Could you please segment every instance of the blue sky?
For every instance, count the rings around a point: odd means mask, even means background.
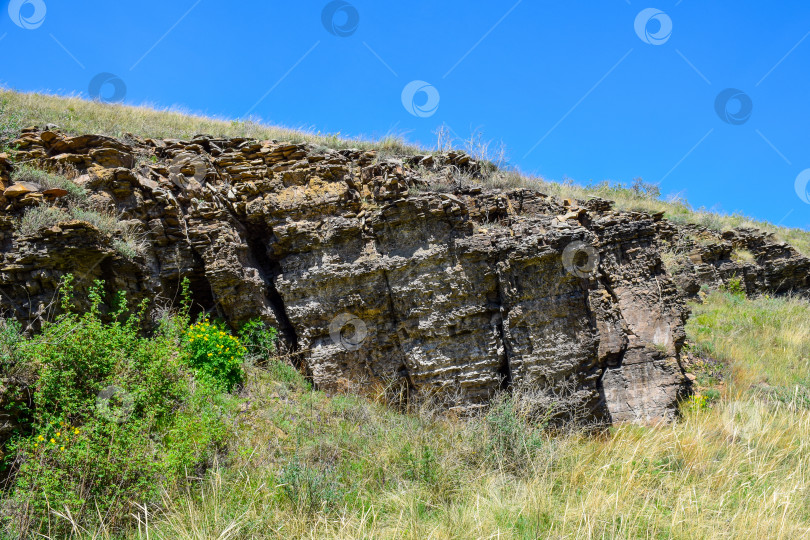
[[[407,1],[277,1],[151,0],[129,1],[4,0],[0,18],[0,84],[18,90],[89,94],[94,77],[102,98],[121,97],[125,103],[173,107],[229,118],[255,117],[270,123],[354,136],[378,137],[393,133],[426,145],[435,145],[434,130],[445,123],[460,140],[479,130],[493,145],[504,142],[511,162],[522,170],[553,180],[630,182],[635,176],[660,185],[663,194],[681,194],[693,205],[728,212],[737,211],[784,225],[810,228],[807,186],[810,162],[810,3],[725,0],[603,0]]]

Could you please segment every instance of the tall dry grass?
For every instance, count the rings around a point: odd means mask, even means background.
[[[505,149],[486,140],[477,131],[468,140],[456,140],[440,127],[437,133],[437,144],[434,150],[407,143],[401,137],[391,136],[380,139],[350,138],[336,134],[313,133],[309,130],[269,125],[250,120],[217,119],[175,110],[160,110],[147,106],[134,107],[39,93],[20,93],[0,88],[0,140],[10,137],[22,127],[52,123],[69,133],[82,134],[91,133],[123,138],[129,133],[142,137],[188,139],[198,134],[311,143],[319,146],[338,149],[353,148],[378,151],[384,156],[402,156],[446,151],[457,147],[488,163],[485,176],[474,180],[489,187],[506,188],[529,188],[564,198],[588,199],[596,196],[614,200],[619,209],[652,212],[664,212],[668,219],[701,225],[719,231],[736,227],[753,227],[774,233],[779,241],[787,242],[804,254],[810,255],[810,232],[802,229],[783,227],[739,214],[725,214],[701,208],[695,209],[680,197],[660,198],[655,186],[641,183],[649,189],[639,191],[632,186],[605,182],[589,185],[580,185],[568,180],[562,183],[528,175],[509,167]]]
[[[298,143],[307,142],[333,148],[381,149],[392,153],[405,154],[417,153],[419,148],[406,144],[398,136],[390,136],[377,140],[342,137],[338,134],[323,134],[302,128],[296,129],[266,124],[251,120],[218,119],[173,109],[158,109],[148,106],[132,106],[91,101],[78,97],[16,92],[0,88],[0,137],[13,135],[14,130],[30,126],[44,127],[48,123],[56,124],[64,132],[76,134],[96,134],[124,138],[128,133],[147,138],[189,139],[199,134],[206,134],[218,137],[241,137],[260,140],[273,139]]]
[[[252,371],[245,396],[250,400],[240,424],[239,436],[225,457],[190,490],[165,492],[163,509],[132,506],[142,525],[132,538],[572,538],[804,538],[810,534],[810,408],[806,399],[808,368],[796,362],[807,357],[810,326],[810,303],[797,298],[745,298],[718,292],[693,307],[696,315],[688,327],[694,355],[711,353],[728,364],[725,381],[700,386],[698,395],[684,404],[680,422],[655,426],[618,426],[598,435],[580,432],[552,435],[531,420],[519,396],[501,397],[486,415],[471,419],[452,419],[429,408],[406,415],[385,405],[352,395],[327,396],[308,387],[292,369],[279,363]]]

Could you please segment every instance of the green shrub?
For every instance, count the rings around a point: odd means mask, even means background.
[[[90,310],[82,315],[72,312],[70,278],[63,283],[62,315],[43,325],[42,333],[29,339],[10,337],[0,332],[0,345],[5,355],[10,343],[14,355],[37,373],[29,431],[15,435],[7,445],[6,466],[11,469],[12,486],[1,508],[7,532],[14,537],[45,532],[62,536],[73,526],[64,520],[55,520],[53,512],[68,513],[79,526],[93,528],[102,520],[108,530],[117,530],[127,525],[134,501],[145,505],[160,501],[161,489],[184,483],[188,475],[205,468],[226,443],[232,430],[226,418],[234,411],[234,399],[219,392],[212,384],[195,384],[185,349],[181,344],[182,330],[188,324],[186,313],[163,318],[152,336],[141,336],[138,330],[145,312],[145,304],[130,313],[123,293],[116,294],[109,313],[102,315],[103,282],[96,282],[89,292]]]
[[[341,495],[339,484],[330,474],[307,466],[302,466],[296,462],[291,462],[284,467],[279,478],[279,485],[281,492],[297,513],[312,516],[319,512],[327,512],[336,508]]]
[[[13,319],[0,319],[0,370],[6,375],[21,363],[22,357],[20,347],[23,341],[23,337],[21,332],[22,326],[19,322]]]
[[[248,358],[255,361],[263,362],[276,352],[277,330],[258,319],[252,319],[243,325],[238,334],[239,338],[246,349]]]
[[[745,288],[740,277],[736,277],[729,278],[727,282],[722,286],[722,289],[731,294],[737,296],[745,296]]]
[[[523,464],[530,461],[534,454],[543,444],[542,430],[545,425],[535,426],[520,414],[514,400],[511,396],[505,394],[495,399],[485,419],[486,435],[486,454],[488,459],[498,466],[510,470],[524,470]]]
[[[216,387],[226,391],[231,391],[235,385],[241,383],[244,375],[242,366],[247,350],[237,337],[232,336],[221,322],[210,323],[206,318],[188,328],[184,336],[185,347],[189,354],[189,362],[201,378],[211,383]]]
[[[27,236],[36,234],[43,229],[52,227],[61,222],[71,220],[71,215],[61,208],[50,206],[41,205],[32,207],[26,209],[22,217],[19,221],[17,227],[20,233]]]
[[[22,115],[19,110],[10,106],[8,98],[5,97],[0,100],[0,143],[17,138],[20,134],[23,127],[23,120]]]
[[[405,478],[409,480],[422,482],[429,485],[435,483],[440,474],[435,451],[428,446],[422,446],[421,452],[414,452],[409,442],[401,450],[400,457],[405,469]]]

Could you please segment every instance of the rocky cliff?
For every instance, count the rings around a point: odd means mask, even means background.
[[[335,151],[310,145],[200,136],[188,141],[65,135],[57,131],[30,128],[14,143],[14,156],[0,155],[0,178],[4,191],[0,221],[0,292],[4,309],[34,329],[50,311],[61,276],[75,275],[79,291],[94,279],[104,279],[110,290],[125,289],[134,300],[148,298],[161,306],[177,301],[180,280],[189,277],[197,306],[236,325],[256,316],[279,328],[285,345],[315,384],[328,392],[377,386],[413,399],[435,396],[464,412],[480,407],[498,390],[519,386],[533,390],[541,404],[562,416],[600,422],[649,421],[673,418],[678,397],[689,389],[678,355],[684,340],[685,297],[697,294],[701,285],[714,286],[738,277],[748,292],[806,290],[810,285],[810,261],[755,230],[720,234],[667,222],[661,215],[614,211],[610,202],[560,200],[529,189],[501,190],[453,185],[454,174],[479,175],[480,165],[462,153],[394,158],[372,151]],[[122,249],[119,237],[84,220],[62,220],[23,234],[19,223],[24,213],[39,205],[68,206],[65,190],[11,182],[13,170],[23,164],[65,172],[88,194],[84,204],[114,212],[127,230],[140,232],[137,251]],[[735,249],[752,255],[735,261]]]

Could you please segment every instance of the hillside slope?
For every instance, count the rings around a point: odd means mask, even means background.
[[[765,537],[799,537],[809,533],[810,509],[806,503],[810,389],[807,233],[691,210],[682,203],[661,202],[649,186],[577,188],[524,178],[461,151],[428,152],[393,141],[363,142],[61,98],[0,93],[0,205],[0,281],[3,427],[6,485],[0,509],[8,536],[75,533],[113,537],[148,528],[155,537],[529,537]],[[124,423],[97,408],[97,395],[116,385],[133,394]],[[262,353],[235,366],[231,345],[258,337]],[[272,359],[269,335],[249,333],[255,325],[279,329]],[[122,323],[122,296],[141,307]],[[227,386],[207,386],[226,369]],[[221,322],[190,324],[198,316]],[[68,429],[72,444],[57,445]],[[100,447],[114,458],[98,461]]]

